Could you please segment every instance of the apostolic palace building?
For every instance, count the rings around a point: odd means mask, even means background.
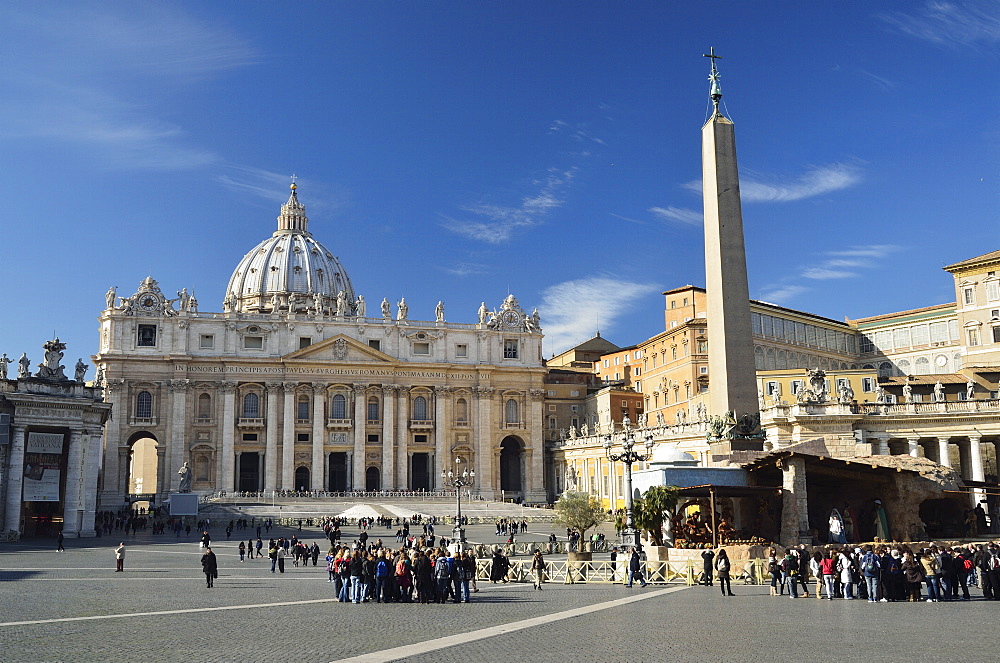
[[[179,468],[189,462],[194,492],[269,491],[432,490],[440,487],[441,473],[452,468],[456,459],[476,471],[476,492],[488,497],[504,495],[544,502],[542,418],[544,370],[538,314],[526,313],[511,295],[492,311],[483,305],[472,323],[447,322],[440,302],[431,321],[412,320],[405,300],[368,303],[356,290],[339,260],[309,232],[307,216],[293,184],[274,233],[249,251],[234,269],[220,313],[202,312],[186,288],[169,298],[154,279],[146,278],[133,295],[118,298],[112,289],[100,319],[100,346],[94,360],[115,414],[105,429],[102,505],[118,507],[128,494],[154,494],[162,498],[177,489]]]

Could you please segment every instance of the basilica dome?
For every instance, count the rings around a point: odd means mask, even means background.
[[[232,273],[222,310],[246,313],[311,312],[317,314],[353,315],[355,299],[353,287],[347,274],[336,256],[312,237],[308,230],[308,222],[304,206],[297,198],[296,184],[292,184],[290,198],[281,208],[276,232],[247,253]]]

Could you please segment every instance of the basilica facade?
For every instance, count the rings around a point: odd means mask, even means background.
[[[97,379],[116,415],[105,427],[101,504],[110,507],[143,493],[163,499],[179,488],[178,470],[188,462],[194,492],[295,490],[328,491],[377,490],[421,491],[443,488],[442,473],[455,468],[476,470],[472,491],[489,498],[504,496],[535,502],[545,501],[542,430],[545,370],[542,359],[542,336],[537,311],[526,313],[511,294],[492,310],[483,304],[470,323],[447,322],[443,303],[438,304],[432,321],[411,320],[405,299],[368,306],[337,258],[310,234],[304,207],[294,187],[281,211],[276,231],[245,255],[233,272],[220,312],[203,312],[186,288],[169,297],[155,280],[146,277],[134,294],[122,297],[112,288],[101,316]]]

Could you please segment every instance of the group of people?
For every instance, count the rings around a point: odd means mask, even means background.
[[[768,559],[772,596],[784,595],[787,589],[789,598],[798,598],[801,584],[803,597],[809,597],[808,578],[815,578],[814,592],[817,598],[865,599],[869,602],[933,602],[971,599],[969,586],[980,586],[985,600],[1000,600],[1000,547],[995,543],[951,547],[934,545],[916,551],[903,544],[849,548],[817,549],[810,554],[804,545],[789,550],[780,557],[772,547]]]
[[[402,547],[396,550],[373,547],[369,549],[344,547],[333,550],[327,555],[328,582],[333,582],[338,601],[357,604],[366,602],[439,603],[452,602],[470,602],[470,591],[479,592],[475,585],[475,559],[471,551],[451,552],[443,548],[409,550]]]
[[[500,518],[495,521],[496,531],[496,536],[508,535],[515,535],[519,533],[526,533],[528,525],[526,520],[517,521],[516,519],[506,518]]]

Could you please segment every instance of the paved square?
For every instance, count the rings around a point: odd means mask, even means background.
[[[861,601],[771,598],[766,587],[736,585],[736,597],[724,597],[714,588],[670,586],[628,589],[618,585],[547,585],[542,593],[525,584],[480,584],[471,604],[341,604],[333,601],[324,566],[286,567],[286,574],[270,574],[267,558],[239,562],[236,539],[229,541],[217,530],[220,576],[214,589],[206,589],[200,569],[200,552],[195,538],[149,535],[69,541],[66,554],[41,541],[0,545],[0,661],[259,661],[294,660],[299,663],[321,663],[354,658],[359,661],[547,661],[582,656],[585,661],[724,660],[901,660],[932,655],[935,660],[994,660],[997,640],[994,631],[1000,604],[980,601],[950,604],[871,604]],[[128,547],[124,573],[114,574],[114,548],[123,537]],[[496,541],[491,526],[476,526],[470,539]],[[292,529],[272,529],[272,534],[292,535]],[[320,538],[305,528],[304,541]]]

